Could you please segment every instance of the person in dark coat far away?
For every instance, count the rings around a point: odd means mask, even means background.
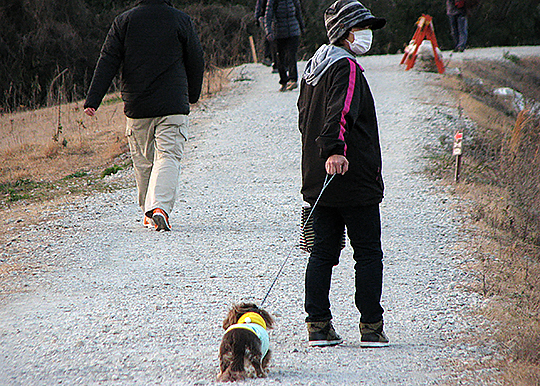
[[[181,160],[187,135],[189,104],[197,102],[201,92],[204,69],[203,53],[199,39],[189,16],[173,7],[168,0],[142,0],[133,8],[116,17],[104,42],[84,106],[86,115],[94,116],[113,79],[120,70],[121,91],[127,123],[126,133],[130,147],[138,191],[138,202],[144,214],[143,224],[159,231],[171,229],[169,219],[176,197]]]
[[[267,36],[265,36],[264,43],[264,55],[262,63],[268,66],[272,66],[272,72],[278,72],[277,65],[276,57],[277,55],[274,41],[270,41]],[[255,11],[255,18],[257,25],[261,27],[264,32],[266,31],[265,24],[265,15],[267,4],[267,0],[257,0]]]
[[[329,294],[333,267],[339,263],[342,237],[345,227],[354,252],[355,266],[355,303],[360,313],[360,347],[379,347],[389,345],[383,329],[383,309],[380,304],[383,274],[379,205],[383,198],[382,163],[377,120],[373,97],[361,67],[354,56],[364,54],[371,48],[372,30],[382,28],[387,20],[375,17],[357,0],[338,0],[325,11],[325,24],[330,44],[321,46],[307,64],[302,78],[298,102],[300,131],[302,136],[302,193],[305,201],[313,205],[320,195],[320,200],[313,211],[314,242],[307,267],[305,279],[305,309],[308,315],[306,319],[310,346],[333,346],[343,341],[333,328]],[[334,175],[321,196],[320,193],[328,175]]]
[[[301,9],[299,0],[267,0],[265,16],[265,26],[268,40],[275,41],[277,53],[277,61],[280,78],[279,82],[281,85],[280,91],[285,91],[292,90],[298,87],[297,52],[300,36],[304,27]]]

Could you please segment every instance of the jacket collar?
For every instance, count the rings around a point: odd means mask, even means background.
[[[341,59],[346,58],[353,60],[357,63],[354,55],[343,47],[331,44],[329,45],[322,45],[316,52],[311,59],[309,59],[305,67],[303,77],[309,85],[316,86],[327,70],[335,63]]]

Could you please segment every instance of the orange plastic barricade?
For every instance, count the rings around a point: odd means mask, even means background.
[[[427,39],[432,43],[435,62],[439,73],[442,74],[445,70],[444,65],[437,51],[438,47],[433,24],[432,17],[424,14],[416,21],[417,28],[408,47],[412,47],[412,51],[405,52],[400,64],[407,64],[406,70],[410,69],[414,66],[419,48],[422,42]]]

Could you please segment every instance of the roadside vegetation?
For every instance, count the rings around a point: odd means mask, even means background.
[[[480,339],[496,339],[503,360],[488,364],[500,369],[505,383],[511,385],[540,385],[540,58],[521,58],[507,54],[498,61],[466,61],[459,64],[460,75],[443,77],[443,85],[454,92],[464,115],[474,122],[473,127],[465,130],[465,143],[460,184],[456,184],[456,191],[467,201],[474,230],[470,233],[475,241],[468,247],[475,261],[468,268],[477,276],[475,290],[487,299],[482,313],[497,326],[493,336]],[[448,143],[445,152],[434,157],[437,166],[431,170],[434,176],[445,179],[450,183],[454,176],[454,161]]]

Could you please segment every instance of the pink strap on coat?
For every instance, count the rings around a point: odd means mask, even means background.
[[[351,59],[349,59],[350,69],[349,84],[347,90],[344,107],[340,123],[340,132],[338,138],[345,142],[344,135],[346,131],[346,122],[345,117],[350,110],[351,105],[355,87],[356,77],[357,63]],[[344,148],[344,156],[346,156],[347,150],[347,144],[345,143]]]

